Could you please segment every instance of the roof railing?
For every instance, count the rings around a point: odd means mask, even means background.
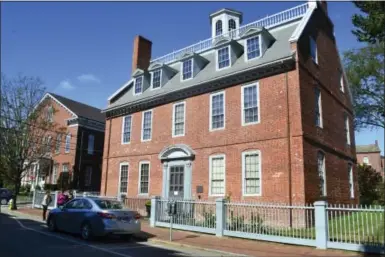
[[[170,53],[152,60],[151,59],[151,63],[155,63],[155,62],[167,64],[171,63],[181,58],[184,54],[189,53],[200,53],[207,50],[211,49],[216,41],[225,38],[232,39],[236,39],[246,31],[253,27],[258,28],[264,27],[267,29],[275,27],[292,21],[300,18],[304,16],[309,6],[307,2],[305,3],[272,15],[266,17],[251,23],[242,26],[237,29],[221,35],[201,41],[197,43],[184,48],[179,50],[174,51]]]

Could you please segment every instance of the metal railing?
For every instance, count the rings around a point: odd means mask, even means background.
[[[225,203],[226,216],[226,221],[225,234],[232,234],[228,232],[235,232],[256,234],[273,236],[297,238],[302,239],[315,239],[315,227],[314,206],[310,205],[298,206],[292,206],[281,204],[263,204],[241,203]]]
[[[305,3],[267,17],[261,19],[251,23],[247,24],[229,32],[215,37],[204,40],[192,45],[157,58],[151,60],[151,63],[155,63],[155,62],[168,64],[177,60],[183,55],[187,53],[200,53],[207,50],[211,49],[215,43],[219,40],[223,38],[237,39],[246,31],[250,28],[254,27],[256,28],[260,28],[264,27],[268,29],[284,24],[303,17],[308,9],[308,3]]]
[[[151,201],[151,198],[123,198],[122,201],[125,207],[132,210],[136,211],[142,216],[147,216],[146,202]]]
[[[327,210],[328,228],[328,241],[334,243],[354,244],[361,245],[377,246],[385,248],[385,211],[383,206],[374,206],[340,205],[330,205],[325,209]]]

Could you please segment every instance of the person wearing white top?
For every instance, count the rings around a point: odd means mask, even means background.
[[[47,190],[44,196],[41,204],[43,208],[43,221],[47,220],[46,219],[46,214],[48,207],[52,200],[49,190],[48,192]]]

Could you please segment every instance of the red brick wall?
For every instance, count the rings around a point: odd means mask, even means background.
[[[364,157],[368,157],[369,161],[369,164],[377,171],[382,173],[383,171],[383,170],[381,162],[381,157],[380,152],[374,152],[370,153],[357,153],[357,163],[363,164],[363,159]]]

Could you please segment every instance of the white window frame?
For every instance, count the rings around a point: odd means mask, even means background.
[[[93,155],[94,151],[95,136],[93,134],[89,134],[88,137],[88,143],[87,152],[89,155]],[[92,144],[89,143],[92,142]],[[91,139],[92,137],[92,141]]]
[[[244,47],[245,51],[244,58],[245,62],[247,62],[251,61],[256,60],[262,57],[262,38],[259,34],[258,36],[256,36],[245,39],[244,43]],[[255,38],[258,37],[259,45],[259,52],[260,52],[259,56],[252,58],[249,59],[248,56],[248,51],[247,44],[248,40],[250,40]]]
[[[132,127],[133,119],[133,115],[127,115],[122,118],[122,126],[121,139],[121,143],[122,145],[126,144],[130,144],[132,136]],[[130,127],[129,132],[130,130],[130,136],[129,141],[125,142],[124,141],[124,134],[125,124],[125,120],[127,117],[131,117]]]
[[[340,88],[341,92],[345,93],[344,92],[344,78],[343,73],[341,70],[339,73],[340,75],[340,79],[339,77],[340,83]]]
[[[259,82],[255,82],[241,86],[241,122],[242,126],[246,126],[251,125],[258,124],[261,122],[260,111],[260,103],[259,86]],[[252,87],[255,86],[256,86],[257,96],[257,100],[258,116],[258,120],[255,122],[250,122],[246,123],[245,121],[245,117],[244,112],[245,111],[244,106],[244,90],[247,88]]]
[[[69,163],[63,163],[62,166],[62,173],[69,173]],[[65,172],[64,168],[67,167],[67,169]]]
[[[151,166],[150,161],[140,161],[138,171],[139,169],[138,175],[139,173],[138,182],[138,195],[143,196],[148,196],[150,191],[150,180]],[[148,174],[148,193],[142,193],[141,190],[141,182],[142,168],[141,170],[142,164],[148,164],[149,169]]]
[[[161,88],[162,86],[162,79],[163,73],[162,69],[160,69],[150,72],[151,76],[151,90],[156,90]],[[160,86],[156,88],[153,87],[153,83],[154,75],[155,72],[159,72],[158,71],[160,72]]]
[[[349,147],[351,143],[350,126],[349,117],[347,113],[344,113],[344,124],[345,130],[346,136],[345,134],[346,140],[346,142]]]
[[[242,196],[262,196],[262,184],[263,186],[262,179],[262,158],[261,151],[259,150],[250,150],[242,152],[241,156],[242,160],[241,159],[242,165]],[[254,194],[250,194],[246,193],[246,185],[245,181],[246,177],[245,171],[246,173],[246,167],[245,156],[249,154],[258,154],[259,158],[259,173],[260,175],[259,179],[260,183],[259,188],[260,188],[259,193]]]
[[[327,196],[327,182],[326,177],[327,179],[326,172],[326,156],[324,152],[322,151],[318,151],[317,154],[317,172],[319,177],[320,177],[319,174],[320,171],[319,170],[318,161],[319,163],[319,154],[321,153],[323,157],[322,172],[324,182],[323,187],[324,194],[323,195],[321,191],[320,194],[321,192],[320,196],[325,197]]]
[[[88,187],[91,186],[92,182],[92,177],[93,169],[92,165],[87,165],[86,168],[85,174],[84,185]],[[89,167],[91,172],[88,174],[90,174],[88,178],[87,176],[88,172],[90,171],[88,169]],[[90,180],[87,180],[88,179]]]
[[[210,100],[209,117],[209,131],[211,132],[213,131],[224,130],[226,126],[226,95],[224,89],[223,91],[217,92],[210,95]],[[223,94],[223,108],[224,122],[223,127],[219,128],[212,128],[212,109],[213,97],[221,94]]]
[[[134,80],[133,95],[136,96],[134,95],[139,95],[143,93],[144,77],[143,75],[136,77]],[[136,83],[137,79],[138,79],[140,78],[142,79],[141,86],[141,92],[139,93],[134,92],[136,91]]]
[[[315,64],[316,63],[318,66],[318,48],[317,43],[313,36],[310,36],[309,39],[310,43],[309,41],[309,47],[310,45],[309,50],[310,50],[309,53],[311,57]],[[312,43],[314,43],[315,49],[315,58],[313,58],[312,53]]]
[[[230,45],[223,47],[216,50],[216,70],[218,71],[226,69],[231,67],[232,62],[231,55],[231,45]],[[219,51],[227,48],[228,49],[229,61],[229,65],[221,68],[219,66],[219,58],[218,60],[219,55]]]
[[[194,75],[194,58],[188,58],[190,59],[183,60],[181,63],[181,67],[180,78],[182,82],[185,81],[187,81],[193,79]],[[190,61],[191,59],[191,77],[189,78],[183,79],[183,66],[186,61]]]
[[[65,144],[65,153],[69,153],[70,151],[71,134],[72,133],[69,133],[66,135]],[[67,147],[68,145],[68,149]]]
[[[186,124],[186,102],[184,101],[182,102],[180,102],[173,104],[173,108],[172,123],[172,137],[180,137],[185,136]],[[175,114],[176,106],[181,105],[183,104],[183,115],[184,120],[183,127],[183,134],[177,135],[175,133]]]
[[[128,162],[121,162],[119,166],[119,172],[118,189],[118,196],[123,195],[127,196],[128,192],[129,179],[129,174],[130,166]],[[121,176],[122,166],[127,166],[127,186],[126,190],[127,192],[121,192]]]
[[[59,169],[59,164],[57,163],[56,162],[53,166],[51,177],[51,184],[57,184],[57,177]]]
[[[53,114],[54,110],[52,106],[49,106],[47,112],[47,121],[49,122],[53,122]]]
[[[60,134],[57,134],[55,144],[55,152],[56,154],[60,153],[60,151],[62,140],[62,134],[58,133]],[[59,138],[60,140],[57,139]]]
[[[142,117],[141,134],[141,141],[144,142],[151,141],[152,139],[153,122],[153,110],[146,110],[148,111],[143,111],[142,113]],[[149,112],[151,113],[151,119],[150,134],[150,138],[148,139],[143,139],[144,133],[144,121],[145,113],[146,113]]]
[[[370,165],[369,157],[367,156],[365,156],[364,155],[363,160],[362,162],[367,165]],[[367,162],[364,161],[367,160]]]
[[[217,37],[223,35],[223,21],[221,20],[217,20],[215,23],[215,37]],[[217,27],[219,23],[220,21],[220,33],[216,33],[219,31]]]
[[[317,127],[322,128],[323,128],[323,120],[322,103],[322,96],[321,89],[319,87],[315,87],[315,92],[314,92],[315,94],[317,90],[319,93],[319,98],[316,99],[317,102],[316,103],[318,106],[320,116],[320,120],[319,125],[315,124]]]
[[[348,163],[349,180],[349,188],[350,198],[353,199],[355,198],[354,185],[354,180],[353,167],[352,163]]]
[[[46,153],[48,154],[52,153],[52,137],[50,134],[46,139]]]
[[[226,193],[226,155],[224,154],[217,154],[213,155],[210,155],[209,158],[209,196],[224,196]],[[212,160],[215,158],[223,158],[224,168],[224,180],[223,178],[224,193],[222,194],[213,194],[212,191],[212,171],[213,173],[212,166]]]
[[[229,32],[237,29],[235,20],[232,18],[231,17],[228,21],[228,30]],[[230,23],[232,20],[235,27],[231,29],[230,27]]]

